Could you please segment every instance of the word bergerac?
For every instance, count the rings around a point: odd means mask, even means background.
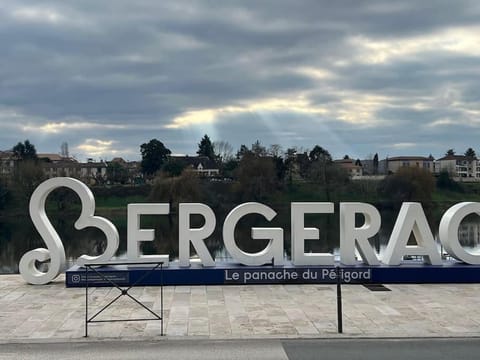
[[[340,262],[346,265],[357,265],[358,261],[355,254],[356,248],[364,264],[373,266],[383,264],[393,266],[400,265],[405,255],[424,257],[426,264],[441,265],[442,260],[420,203],[409,202],[402,205],[383,257],[380,261],[368,240],[379,232],[381,224],[380,212],[370,204],[354,202],[340,203]],[[78,265],[110,261],[117,251],[119,242],[118,231],[109,220],[94,215],[95,203],[93,195],[88,187],[80,181],[70,178],[53,178],[42,183],[32,195],[29,208],[32,221],[48,247],[28,251],[22,258],[19,265],[20,272],[26,281],[33,284],[45,284],[54,279],[65,268],[65,253],[62,242],[46,215],[45,208],[46,199],[51,192],[60,187],[67,187],[77,193],[82,203],[82,212],[75,224],[75,228],[97,227],[104,233],[107,241],[105,252],[98,256],[83,255],[76,260]],[[256,253],[247,253],[237,246],[234,235],[235,228],[240,219],[249,214],[260,214],[269,222],[277,215],[273,209],[261,203],[251,202],[239,205],[230,211],[223,224],[223,236],[224,246],[235,262],[249,266],[259,266],[272,263],[276,266],[284,265],[284,229],[277,227],[255,227],[251,229],[252,238],[270,240],[264,249]],[[216,216],[209,206],[199,203],[180,203],[179,208],[179,267],[189,267],[192,262],[198,262],[207,267],[215,267],[215,262],[203,241],[213,234],[216,224]],[[297,266],[314,265],[334,266],[334,256],[330,253],[305,253],[305,240],[319,240],[319,228],[304,227],[305,214],[330,214],[334,212],[334,204],[330,202],[292,202],[291,207],[291,245],[292,263]],[[140,243],[155,240],[154,229],[141,229],[140,222],[142,215],[168,215],[170,210],[168,203],[128,204],[127,255],[128,261],[142,262],[149,261],[162,261],[168,266],[169,254],[141,255]],[[461,245],[458,238],[458,228],[463,218],[472,213],[480,214],[480,203],[464,202],[455,205],[446,211],[441,220],[439,230],[440,241],[447,252],[459,261],[469,264],[480,264],[480,256],[467,252]],[[206,221],[201,228],[192,228],[190,222],[192,215],[200,215]],[[50,260],[47,273],[37,269],[36,261],[44,262]],[[362,214],[365,220],[361,227],[354,226],[356,214]],[[412,232],[416,240],[416,245],[406,245]],[[194,247],[199,258],[191,259],[190,244]]]

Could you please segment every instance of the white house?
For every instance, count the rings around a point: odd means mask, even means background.
[[[445,171],[447,171],[451,176],[459,178],[480,178],[480,166],[477,159],[474,157],[469,157],[462,155],[446,155],[436,161],[435,172],[438,173]]]

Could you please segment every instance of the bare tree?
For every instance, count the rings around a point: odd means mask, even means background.
[[[63,142],[61,145],[61,156],[64,158],[69,158],[69,151],[68,144],[67,142]]]
[[[268,150],[268,154],[272,156],[277,158],[282,156],[283,151],[281,145],[277,144],[271,144]]]
[[[229,143],[225,141],[215,141],[213,144],[214,151],[220,161],[220,162],[225,163],[234,158],[233,152],[234,150],[233,146]]]

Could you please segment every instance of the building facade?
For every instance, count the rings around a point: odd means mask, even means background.
[[[348,172],[351,178],[354,178],[359,177],[363,175],[363,169],[361,163],[357,164],[354,159],[343,159],[339,160],[335,160],[334,163],[337,166],[343,169]]]
[[[16,159],[12,151],[0,151],[0,177],[5,178],[7,178],[13,176],[14,171],[15,167]]]
[[[94,162],[92,161],[84,163],[80,163],[73,160],[65,159],[63,161],[51,162],[46,161],[42,162],[42,167],[47,178],[60,177],[71,177],[76,178],[91,186],[106,181],[107,171],[107,166],[105,162]]]
[[[437,160],[435,169],[437,174],[438,173],[446,171],[453,177],[460,178],[475,178],[480,179],[480,165],[478,161],[475,157],[469,157],[462,155],[447,155]]]
[[[186,168],[190,169],[202,177],[212,177],[219,176],[220,170],[216,162],[212,160],[205,156],[172,156],[171,158],[176,161],[186,164]]]
[[[419,168],[429,172],[433,174],[435,170],[434,163],[434,158],[431,156],[427,157],[417,156],[400,156],[398,157],[392,157],[386,159],[387,163],[387,169],[388,173],[396,173],[399,169],[407,167],[414,168]]]

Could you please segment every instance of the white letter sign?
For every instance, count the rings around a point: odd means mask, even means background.
[[[107,244],[104,254],[97,256],[82,255],[77,259],[77,263],[81,266],[87,263],[107,261],[113,257],[118,249],[119,237],[117,230],[113,224],[105,218],[94,216],[95,208],[95,202],[93,194],[85,184],[78,180],[72,178],[58,177],[47,180],[38,186],[32,195],[30,202],[29,209],[32,222],[46,244],[48,249],[40,248],[29,251],[21,258],[19,265],[19,271],[23,278],[30,284],[45,284],[53,280],[64,270],[65,264],[65,252],[63,244],[58,234],[53,227],[46,214],[45,209],[46,200],[49,194],[56,189],[62,187],[66,187],[74,191],[79,197],[81,201],[82,207],[81,215],[75,223],[75,228],[79,230],[88,227],[94,227],[99,229],[105,234]],[[47,272],[43,272],[37,269],[36,265],[36,261],[43,262],[50,260]]]
[[[244,265],[259,266],[272,262],[272,258],[275,265],[282,265],[284,261],[283,246],[283,229],[279,228],[252,228],[252,239],[269,239],[270,241],[266,248],[257,253],[247,253],[242,250],[236,245],[235,240],[234,233],[236,225],[241,218],[248,214],[254,213],[262,215],[270,222],[276,216],[276,212],[269,207],[259,203],[252,202],[242,204],[236,207],[229,213],[224,222],[223,233],[224,245],[227,250],[234,259]]]
[[[319,232],[318,228],[304,228],[304,215],[310,213],[334,213],[334,203],[322,203],[318,202],[302,203],[291,203],[292,245],[292,260],[295,265],[328,265],[333,266],[334,262],[333,254],[327,253],[305,253],[305,240],[319,240]]]
[[[422,256],[425,262],[434,265],[441,265],[441,257],[435,245],[434,239],[426,218],[422,207],[420,203],[403,203],[398,216],[383,258],[383,262],[388,265],[399,265],[405,255],[416,256]],[[407,245],[412,230],[418,245],[414,246]]]
[[[364,263],[371,265],[379,265],[379,261],[373,248],[367,240],[377,234],[381,225],[381,219],[380,214],[376,208],[369,204],[363,203],[340,203],[340,259],[343,264],[348,265],[356,265],[355,252],[356,245]],[[355,227],[355,215],[358,213],[364,215],[365,221],[363,225],[359,228]]]
[[[480,256],[471,254],[464,250],[459,241],[458,234],[458,229],[461,222],[467,215],[475,213],[480,215],[480,203],[474,202],[465,202],[454,205],[446,211],[441,220],[439,228],[439,234],[440,240],[448,254],[449,254],[456,259],[465,263],[479,265],[480,263]]]
[[[215,263],[203,240],[209,237],[215,229],[216,222],[215,215],[210,207],[206,205],[198,203],[184,203],[179,205],[179,265],[182,267],[189,267],[191,262],[195,262],[196,261],[190,258],[190,242],[191,242],[199,257],[199,261],[205,266],[215,266]],[[200,228],[190,228],[190,218],[192,214],[199,214],[203,216],[205,220],[204,226]]]
[[[127,224],[128,228],[127,245],[127,256],[128,260],[133,261],[145,262],[152,261],[164,261],[164,266],[168,266],[169,259],[169,255],[141,255],[140,246],[140,242],[147,241],[153,241],[155,237],[154,230],[152,229],[140,229],[140,219],[141,215],[167,215],[169,212],[169,204],[128,204],[128,220]]]
[[[379,260],[370,241],[381,228],[381,213],[372,205],[358,202],[340,202],[340,262],[348,266],[357,266],[360,260],[368,266],[384,265],[408,267],[419,264],[414,261],[402,264],[405,256],[421,257],[424,262],[434,265],[442,265],[442,260],[421,204],[414,202],[403,203],[381,260]],[[79,196],[82,207],[80,216],[74,225],[78,230],[90,227],[98,228],[105,235],[106,245],[104,253],[97,256],[83,255],[76,260],[76,264],[81,267],[87,264],[108,265],[118,250],[119,236],[117,229],[109,220],[95,215],[95,199],[89,188],[82,182],[73,178],[59,177],[47,180],[38,186],[31,196],[29,210],[32,221],[47,247],[27,251],[19,261],[19,272],[29,284],[45,284],[55,279],[65,269],[66,259],[64,245],[47,216],[45,207],[49,193],[60,187],[69,188]],[[235,262],[249,266],[259,266],[266,265],[281,266],[286,263],[284,249],[284,229],[279,227],[251,227],[251,239],[269,241],[263,250],[253,253],[243,251],[235,241],[235,228],[242,218],[250,214],[258,214],[271,222],[278,214],[269,206],[255,202],[249,202],[238,205],[226,216],[222,231],[224,246]],[[180,203],[178,207],[178,244],[179,252],[177,268],[173,265],[167,270],[175,272],[196,262],[208,267],[215,267],[215,260],[204,241],[215,233],[216,215],[209,206],[199,203]],[[314,240],[318,245],[320,230],[316,227],[305,227],[305,214],[334,214],[334,204],[330,202],[291,202],[291,264],[298,266],[325,266],[321,276],[335,276],[334,254],[326,252],[305,252],[305,241]],[[169,215],[171,206],[167,203],[128,204],[127,223],[127,260],[136,264],[151,262],[162,262],[168,267],[170,254],[142,255],[140,243],[155,240],[155,229],[143,229],[141,225],[141,215]],[[439,238],[446,251],[457,260],[467,264],[480,265],[480,255],[469,252],[459,242],[459,227],[464,218],[472,213],[480,216],[480,202],[463,202],[453,206],[444,213],[439,226]],[[286,269],[274,269],[270,272],[245,272],[243,281],[248,282],[248,277],[265,276],[298,276],[297,271],[290,271],[290,262]],[[201,216],[204,220],[203,226],[192,227],[192,216]],[[230,280],[239,280],[241,272],[234,272],[226,277]],[[357,214],[364,217],[363,225],[357,227],[355,221]],[[199,258],[191,258],[191,245]],[[407,245],[413,234],[416,244]],[[312,279],[309,271],[303,280]],[[198,269],[183,270],[187,273]],[[381,267],[372,271],[384,271]],[[205,272],[216,272],[209,269]],[[273,280],[269,278],[260,280]]]

